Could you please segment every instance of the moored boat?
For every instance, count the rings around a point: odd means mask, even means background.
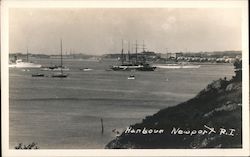
[[[45,77],[45,75],[41,73],[35,73],[37,74],[32,74],[32,77]]]
[[[80,70],[85,71],[92,71],[94,69],[86,68],[80,68]]]
[[[127,78],[130,80],[134,80],[135,78],[135,76],[133,75],[131,75]]]
[[[62,39],[60,43],[61,51],[61,61],[60,59],[61,63],[60,61],[61,65],[60,64],[59,68],[57,68],[59,72],[60,71],[61,72],[52,74],[52,77],[55,78],[65,78],[69,75],[68,74],[64,74],[63,71],[63,65],[62,50]]]
[[[68,74],[59,73],[55,73],[50,77],[57,78],[64,78],[68,77]]]

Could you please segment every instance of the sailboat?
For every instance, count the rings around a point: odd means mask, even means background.
[[[69,75],[68,74],[64,74],[63,71],[63,64],[62,51],[62,39],[60,43],[61,52],[60,57],[61,55],[61,60],[60,64],[61,62],[60,69],[60,73],[56,73],[52,75],[52,77],[57,78],[65,78]]]

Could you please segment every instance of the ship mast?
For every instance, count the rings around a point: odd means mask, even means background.
[[[63,73],[63,69],[62,71],[63,66],[62,55],[62,38],[60,43],[61,53],[61,74]]]
[[[136,41],[136,65],[137,63],[137,59],[138,61],[137,55],[137,51],[138,47],[137,40]]]
[[[142,44],[143,48],[143,52],[145,52],[145,48],[144,39],[143,41],[143,46]]]
[[[129,40],[128,47],[128,60],[130,64],[130,42]]]
[[[26,59],[28,63],[28,47],[27,49],[27,52]]]
[[[121,61],[123,65],[124,62],[123,49],[123,39],[122,41],[122,45],[121,56]]]

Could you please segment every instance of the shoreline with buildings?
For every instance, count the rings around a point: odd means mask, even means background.
[[[183,53],[185,52],[169,53],[156,53],[152,51],[144,51],[140,53],[137,53],[138,60],[141,60],[145,61],[152,63],[159,63],[164,64],[164,63],[168,64],[175,63],[181,63],[185,62],[195,64],[197,63],[202,64],[228,63],[232,63],[237,59],[241,60],[242,54],[241,56],[241,51],[224,51],[202,52],[191,52]],[[122,58],[120,53],[110,53],[102,55],[94,55],[78,53],[72,54],[73,53],[69,54],[63,55],[63,59],[89,59],[95,61],[99,61],[107,59],[115,60],[119,60]],[[29,56],[32,60],[32,58],[37,59],[59,59],[61,55],[53,55],[37,54],[29,53]],[[20,53],[10,53],[9,57],[11,61],[15,55],[16,57],[22,59],[26,59],[27,54],[19,52]],[[130,54],[131,59],[135,58],[135,54]]]

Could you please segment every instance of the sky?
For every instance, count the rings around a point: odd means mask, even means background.
[[[43,8],[11,8],[9,14],[9,37],[10,53],[22,52],[26,52],[28,47],[29,53],[56,54],[60,54],[60,40],[62,39],[64,53],[78,53],[98,55],[109,53],[117,53],[121,51],[123,39],[124,51],[128,51],[128,42],[131,42],[131,51],[135,49],[135,45],[136,39],[139,45],[144,42],[148,51],[153,51],[158,53],[175,52],[223,51],[228,50],[241,50],[241,9],[223,8],[143,8],[138,9],[134,8],[64,8],[53,9]]]

